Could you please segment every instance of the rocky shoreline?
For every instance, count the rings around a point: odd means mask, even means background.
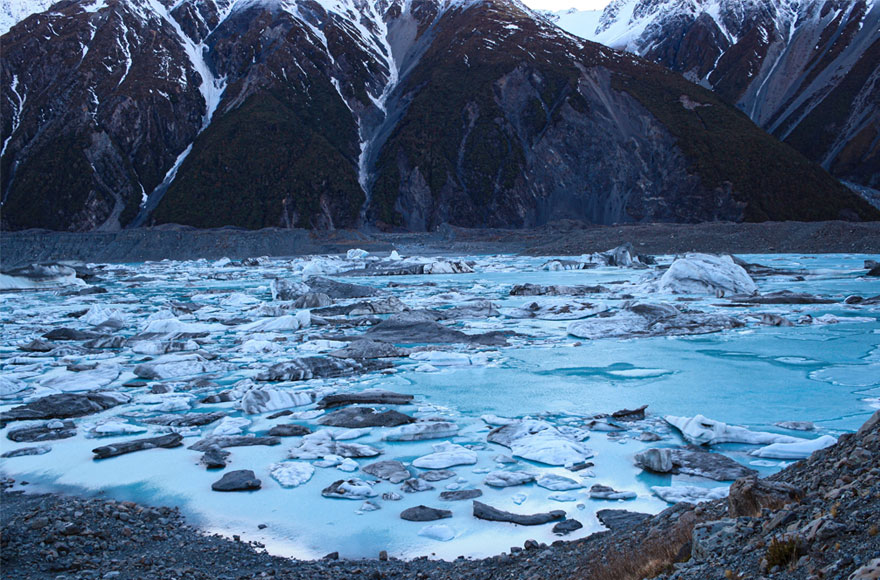
[[[671,579],[746,578],[875,580],[880,573],[880,410],[856,432],[841,437],[837,445],[820,451],[765,480],[744,477],[732,485],[730,498],[694,505],[680,503],[651,518],[614,509],[600,515],[611,530],[571,542],[558,541],[549,546],[529,541],[495,557],[478,560],[435,561],[424,557],[404,562],[382,554],[371,560],[339,560],[335,553],[316,561],[298,561],[269,555],[261,544],[205,534],[188,524],[177,510],[95,498],[26,494],[22,483],[4,479],[2,498],[2,568],[6,577],[22,579],[124,578],[237,579],[276,577],[291,580],[353,578],[448,579],[568,579],[661,577]]]
[[[180,260],[290,256],[343,253],[350,248],[359,247],[374,253],[396,249],[404,253],[424,255],[446,253],[473,254],[512,253],[534,255],[573,255],[606,250],[630,241],[640,253],[672,254],[696,251],[712,253],[880,253],[880,222],[795,222],[671,224],[666,223],[599,226],[573,221],[563,221],[528,230],[468,229],[445,225],[430,233],[385,233],[350,230],[316,231],[277,228],[254,231],[231,228],[204,230],[178,226],[133,229],[116,232],[54,232],[39,230],[0,233],[3,269],[7,269],[26,264],[68,260],[91,262],[135,262],[168,259]]]

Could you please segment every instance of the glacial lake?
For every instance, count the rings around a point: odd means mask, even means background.
[[[880,278],[866,278],[863,263],[877,255],[740,255],[741,260],[773,269],[752,277],[761,296],[785,290],[831,301],[805,304],[747,304],[720,292],[672,292],[659,281],[674,256],[658,256],[657,264],[642,268],[600,265],[586,269],[564,269],[596,259],[589,257],[453,256],[396,260],[354,253],[351,257],[325,256],[264,260],[248,266],[226,260],[95,265],[87,285],[0,293],[0,413],[54,393],[122,392],[122,403],[96,414],[73,418],[77,433],[64,439],[17,443],[6,437],[13,430],[46,422],[11,422],[2,429],[2,453],[39,445],[52,447],[47,453],[0,459],[0,471],[38,491],[58,491],[177,506],[204,530],[261,542],[274,554],[316,559],[336,550],[345,558],[376,557],[381,549],[396,557],[477,557],[500,553],[529,539],[554,542],[553,523],[531,527],[474,519],[472,501],[443,501],[441,491],[481,489],[480,501],[506,511],[527,514],[561,510],[584,526],[564,539],[574,539],[604,529],[595,512],[607,508],[656,513],[671,505],[658,496],[657,488],[688,486],[714,490],[731,484],[694,475],[650,473],[635,464],[634,457],[648,448],[683,447],[688,443],[663,417],[702,417],[755,431],[811,440],[855,430],[880,406],[880,304],[845,303],[848,296],[880,296]],[[273,298],[273,279],[302,282],[315,275],[376,289],[376,296],[333,300],[333,306],[376,303],[393,296],[405,308],[433,312],[431,325],[502,338],[469,343],[403,344],[407,355],[384,359],[386,368],[306,380],[257,380],[272,366],[302,357],[326,357],[398,312],[374,312],[361,305],[349,314],[310,312]],[[327,394],[361,392],[369,388],[414,395],[411,405],[371,405],[378,410],[394,409],[419,420],[452,423],[457,432],[440,438],[411,441],[384,440],[391,427],[372,427],[359,431],[320,424],[330,411],[316,405]],[[301,447],[303,437],[282,437],[278,445],[232,446],[226,470],[208,470],[189,446],[210,435],[265,436],[272,426],[292,423],[379,451],[375,458],[289,458],[291,449]],[[576,322],[617,315],[635,304],[670,305],[683,313],[738,321],[736,326],[705,334],[691,322],[687,330],[657,331],[652,324],[630,336],[582,337],[569,332]],[[509,447],[487,440],[491,431],[522,420],[535,421],[594,465],[579,470],[516,456]],[[402,461],[413,477],[433,470],[411,466],[447,441],[476,461],[448,467],[454,473],[413,494],[360,470],[381,459]],[[85,347],[87,340],[50,341],[56,350],[29,353],[18,348],[59,327],[124,338],[112,348]],[[796,460],[754,456],[763,445],[724,443],[706,447],[766,476]],[[180,432],[183,445],[94,460],[92,448],[172,432]],[[380,276],[349,273],[381,264],[437,264],[465,263],[470,273]],[[483,483],[495,471],[527,471],[538,477],[557,474],[578,484],[562,491],[533,483],[499,488]],[[263,484],[258,491],[222,493],[210,489],[225,471],[251,469]],[[157,416],[220,411],[228,418],[202,426],[178,428],[146,421]],[[286,488],[270,472],[274,465],[294,462],[312,465],[315,473],[303,484]],[[356,499],[327,498],[321,492],[337,480],[363,479],[371,492]],[[525,284],[562,287],[602,287],[579,295],[512,295],[512,287]],[[451,517],[432,522],[403,521],[399,513],[418,504],[451,511]],[[594,483],[635,493],[635,499],[610,501],[589,498]],[[272,391],[258,412],[246,413],[241,404],[249,391]],[[644,420],[609,420],[606,414],[648,405]],[[812,421],[815,430],[795,431],[775,425],[785,421]],[[106,294],[72,293],[91,286],[106,288]],[[202,402],[224,392],[227,402]],[[473,307],[444,317],[445,309]]]

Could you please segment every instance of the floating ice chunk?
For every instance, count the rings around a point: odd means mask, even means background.
[[[526,500],[528,496],[524,493],[518,493],[511,496],[511,501],[517,505],[522,505]]]
[[[275,353],[280,351],[281,347],[275,342],[267,340],[262,340],[253,339],[245,341],[241,346],[239,350],[243,353],[253,354],[268,353]]]
[[[217,268],[222,267],[228,266],[232,263],[231,259],[227,257],[223,257],[213,262],[212,266]]]
[[[495,471],[488,473],[483,483],[488,486],[501,488],[522,485],[535,481],[535,474],[524,471]]]
[[[349,249],[346,254],[346,260],[360,260],[368,256],[369,252],[362,249],[357,248],[355,249]]]
[[[432,365],[427,363],[423,363],[415,367],[414,371],[419,372],[429,373],[434,372],[439,372],[440,369]]]
[[[694,504],[723,498],[728,496],[729,491],[729,487],[725,486],[709,488],[694,486],[681,485],[679,486],[657,486],[651,487],[651,491],[661,499],[672,504],[680,502],[684,502]]]
[[[112,420],[96,425],[90,430],[91,434],[98,437],[116,435],[124,435],[142,433],[146,431],[146,428],[139,426],[116,420]]]
[[[382,438],[387,441],[413,441],[442,438],[454,436],[458,433],[459,429],[457,425],[453,423],[445,421],[425,421],[396,426],[387,430]]]
[[[397,250],[392,250],[389,256],[389,260],[397,261],[401,260],[401,257]]]
[[[289,457],[293,459],[318,459],[330,455],[336,455],[355,458],[372,457],[379,455],[381,451],[370,446],[361,444],[345,442],[338,442],[334,440],[331,433],[325,430],[321,430],[304,436],[297,446],[289,450]]]
[[[444,542],[452,540],[455,536],[455,533],[453,529],[447,525],[439,524],[434,524],[423,527],[418,533],[419,536],[426,537],[435,540]]]
[[[815,424],[809,421],[784,421],[773,424],[778,427],[790,430],[803,431],[814,431],[817,429]]]
[[[766,458],[775,459],[803,459],[809,457],[814,451],[832,446],[837,442],[836,438],[829,435],[824,435],[815,439],[809,440],[803,440],[793,443],[774,443],[758,449],[750,451],[750,455]]]
[[[345,347],[348,343],[341,341],[318,339],[320,340],[312,340],[304,342],[297,347],[297,350],[304,353],[321,353],[336,350]]]
[[[502,417],[492,414],[485,414],[480,417],[487,425],[494,426],[502,426],[510,424],[519,421],[516,419]]]
[[[152,361],[137,365],[133,371],[135,375],[141,378],[155,380],[168,379],[178,377],[184,377],[216,371],[222,369],[222,365],[208,361],[196,352],[188,354],[172,354],[162,356]]]
[[[258,298],[242,293],[235,292],[231,294],[220,301],[220,305],[231,308],[240,308],[256,304],[261,302]]]
[[[338,469],[345,472],[352,472],[357,471],[359,467],[357,463],[353,459],[349,458],[345,458],[335,467]]]
[[[629,500],[634,499],[638,496],[635,492],[627,491],[619,491],[615,490],[611,487],[599,484],[594,484],[589,491],[591,499],[612,500]]]
[[[87,284],[76,276],[76,271],[68,266],[58,265],[32,265],[17,269],[5,274],[0,274],[0,290],[30,289],[53,288],[75,285],[83,286]]]
[[[347,499],[364,499],[374,497],[379,494],[373,490],[371,485],[367,482],[356,478],[352,478],[347,480],[340,480],[333,483],[322,491],[322,495],[329,497]]]
[[[263,388],[254,387],[244,393],[237,406],[244,412],[248,414],[258,414],[292,407],[308,405],[314,402],[316,395],[314,391],[299,391]]]
[[[822,325],[838,324],[849,323],[872,323],[876,322],[876,319],[872,317],[865,317],[849,316],[839,317],[829,313],[816,317],[812,317],[811,324]]]
[[[181,321],[175,317],[163,318],[149,321],[142,333],[168,334],[177,333],[197,333],[221,331],[227,330],[225,326],[221,324],[209,323],[187,322]]]
[[[543,474],[536,480],[536,484],[541,487],[555,491],[568,491],[585,487],[580,483],[572,479],[562,476],[554,474]]]
[[[104,324],[113,324],[120,327],[125,324],[126,316],[119,310],[114,308],[110,308],[97,304],[90,308],[88,312],[78,319],[82,322],[94,326],[98,326]]]
[[[280,300],[284,301],[293,300],[311,291],[309,286],[303,283],[290,280],[278,279],[274,279],[270,287],[273,300]]]
[[[348,429],[342,429],[332,430],[331,432],[333,439],[338,441],[351,440],[366,436],[372,432],[372,428],[352,428]]]
[[[443,274],[466,273],[473,273],[473,269],[469,265],[462,261],[453,262],[443,261],[434,261],[424,265],[423,274]]]
[[[0,397],[6,397],[22,391],[28,388],[26,383],[13,379],[7,376],[0,376]]]
[[[285,315],[277,317],[265,319],[241,325],[236,328],[240,331],[251,332],[293,331],[310,326],[311,322],[311,316],[309,310],[301,310],[295,315]]]
[[[121,371],[119,365],[111,364],[99,365],[93,370],[74,372],[64,370],[56,371],[39,382],[41,386],[63,392],[73,392],[99,389],[111,383],[119,377]]]
[[[323,458],[317,461],[314,461],[312,465],[319,468],[330,468],[339,466],[344,460],[343,456],[335,455],[325,455]]]
[[[665,416],[664,419],[671,425],[680,431],[682,435],[689,443],[701,445],[708,445],[724,443],[736,443],[760,445],[766,445],[776,443],[796,443],[804,441],[803,439],[773,433],[753,431],[742,427],[730,426],[722,422],[709,419],[701,415],[697,415],[693,417],[685,417]]]
[[[248,419],[240,417],[229,417],[227,416],[222,419],[213,430],[211,434],[213,436],[225,436],[240,435],[243,431],[245,429],[250,426],[252,422]]]
[[[740,266],[736,264],[730,256],[716,256],[704,254],[688,254],[682,258],[677,258],[659,280],[658,289],[664,292],[690,294],[722,293],[727,294],[745,294],[750,295],[758,291],[757,286],[747,272]]]
[[[306,463],[298,462],[284,462],[270,465],[269,470],[271,477],[277,481],[283,487],[296,487],[304,484],[310,480],[314,474],[315,470],[312,466]]]
[[[485,366],[488,362],[488,356],[484,353],[478,353],[473,355],[469,355],[465,353],[433,351],[411,353],[410,358],[414,360],[423,361],[435,367],[450,366]]]
[[[512,455],[533,461],[550,465],[572,465],[582,462],[593,455],[591,450],[577,441],[573,440],[545,421],[527,419],[497,428],[490,432],[487,438],[490,442],[498,443],[511,449]]]
[[[432,445],[434,452],[416,459],[412,463],[413,466],[425,469],[444,469],[459,465],[474,465],[477,461],[477,453],[462,446],[448,442],[443,442]]]

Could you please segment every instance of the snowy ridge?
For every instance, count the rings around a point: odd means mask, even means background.
[[[40,13],[46,10],[58,0],[0,0],[0,35],[6,34],[12,27],[32,14]]]

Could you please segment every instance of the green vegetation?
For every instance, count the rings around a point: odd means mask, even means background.
[[[202,227],[237,226],[255,229],[270,226],[329,227],[329,219],[335,227],[354,227],[364,198],[356,174],[357,135],[353,118],[329,82],[311,84],[308,94],[295,92],[290,86],[260,92],[248,98],[240,107],[217,119],[197,140],[154,215],[158,222],[173,222]]]
[[[93,195],[104,197],[95,191],[92,168],[84,153],[89,140],[72,136],[54,139],[46,146],[40,149],[16,170],[16,176],[3,206],[4,220],[11,229],[42,228],[57,230],[75,229],[77,225],[74,216],[83,211]],[[108,213],[113,206],[113,199],[107,199]]]
[[[777,566],[784,568],[794,565],[797,561],[801,554],[801,548],[797,538],[775,538],[770,541],[765,557],[768,570],[772,569]]]

